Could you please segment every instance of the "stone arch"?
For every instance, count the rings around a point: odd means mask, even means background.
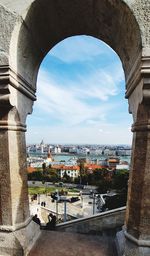
[[[111,1],[109,0],[94,1],[88,0],[87,1],[79,0],[72,1],[66,0],[49,1],[35,0],[32,3],[28,11],[23,18],[23,22],[18,22],[14,31],[11,42],[10,51],[10,65],[16,69],[18,73],[24,77],[26,77],[28,82],[31,83],[34,88],[36,87],[36,75],[41,62],[50,49],[60,41],[68,37],[75,35],[89,35],[100,39],[109,45],[119,55],[122,62],[126,78],[126,80],[138,56],[141,57],[142,41],[139,26],[131,10],[124,1],[116,0]]]

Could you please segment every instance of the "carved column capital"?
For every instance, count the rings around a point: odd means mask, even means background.
[[[5,72],[4,70],[4,73],[1,73],[1,68],[0,70],[0,107],[3,109],[11,109],[13,107],[10,102],[10,97],[9,82],[8,76]]]
[[[126,93],[126,98],[128,98],[129,104],[129,112],[133,114],[133,117],[135,123],[137,120],[137,116],[139,107],[141,104],[146,105],[150,105],[150,57],[143,57],[141,58],[139,57],[136,62],[127,80],[126,85],[127,88]]]
[[[0,87],[4,87],[5,89],[5,85],[7,87],[9,85],[21,92],[25,96],[33,101],[37,100],[36,99],[35,93],[36,91],[31,84],[30,84],[22,77],[9,66],[7,65],[2,65],[4,66],[0,66]]]
[[[18,74],[11,69],[11,67],[7,66],[0,66],[0,109],[1,107],[0,116],[0,129],[5,130],[15,130],[26,131],[26,118],[28,114],[32,113],[32,109],[33,101],[35,101],[36,100],[35,91],[31,84],[30,84]]]
[[[126,98],[129,98],[132,94],[135,89],[141,81],[143,78],[144,83],[147,84],[148,82],[148,78],[150,78],[150,56],[145,57],[141,57],[141,55],[139,55],[129,74],[126,80]]]
[[[17,131],[21,131],[26,132],[26,125],[22,123],[18,122],[10,122],[6,120],[7,121],[1,120],[0,121],[0,130],[6,130]]]
[[[150,131],[150,121],[144,121],[146,122],[141,121],[143,122],[138,121],[136,122],[132,125],[132,132],[139,132]]]

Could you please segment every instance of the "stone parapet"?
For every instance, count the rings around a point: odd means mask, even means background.
[[[107,230],[112,230],[117,231],[115,230],[121,229],[124,223],[125,215],[125,207],[121,207],[123,208],[120,208],[105,212],[97,214],[93,216],[86,218],[82,218],[75,220],[69,221],[65,223],[59,224],[57,226],[57,230],[60,231],[70,232],[88,234],[96,234],[101,233]]]

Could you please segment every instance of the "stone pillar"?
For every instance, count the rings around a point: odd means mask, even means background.
[[[1,67],[0,70],[0,255],[6,254],[11,255],[24,255],[29,249],[39,234],[39,229],[36,224],[33,223],[29,212],[29,205],[27,183],[26,153],[25,133],[26,129],[25,121],[27,114],[32,111],[32,102],[34,99],[34,95],[29,97],[29,92],[25,90],[25,84],[20,84],[19,78],[8,68]]]
[[[138,74],[138,78],[133,81],[138,81],[138,85],[132,91],[128,90],[127,93],[131,92],[129,96],[129,102],[130,110],[133,115],[134,123],[132,127],[133,135],[132,155],[130,173],[128,195],[128,201],[127,205],[125,227],[124,231],[126,239],[124,256],[149,256],[150,254],[150,74],[148,66],[148,62],[144,61],[141,70]]]
[[[18,127],[14,125],[11,127],[7,124],[4,125],[4,123],[1,119],[0,124],[0,158],[1,162],[0,167],[0,177],[1,199],[1,225],[11,226],[15,227],[16,225],[25,221],[29,218],[29,212],[27,188],[26,161],[24,132],[21,129],[24,127]],[[10,186],[7,185],[10,184]]]

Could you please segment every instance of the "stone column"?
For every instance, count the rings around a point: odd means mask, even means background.
[[[124,255],[127,256],[135,255],[136,256],[150,256],[150,75],[148,71],[149,69],[145,69],[145,63],[138,75],[140,79],[134,80],[139,82],[136,87],[129,96],[129,100],[130,110],[133,115],[134,123],[132,127],[133,134],[132,155],[130,173],[128,195],[128,200],[126,214],[125,229],[124,231],[126,239],[125,247],[125,251]]]
[[[0,254],[17,255],[23,255],[27,252],[39,233],[39,229],[36,224],[33,223],[29,212],[29,206],[27,182],[26,150],[25,135],[26,127],[25,123],[27,114],[32,112],[32,103],[34,99],[34,95],[29,94],[29,90],[25,90],[25,84],[21,83],[18,76],[8,68],[1,67],[0,70]]]
[[[1,224],[7,228],[15,229],[19,224],[28,221],[30,215],[29,212],[29,206],[27,188],[27,183],[26,160],[26,156],[25,133],[24,135],[25,129],[24,125],[17,123],[11,123],[7,118],[8,121],[0,120],[0,180],[1,204],[0,218]]]

